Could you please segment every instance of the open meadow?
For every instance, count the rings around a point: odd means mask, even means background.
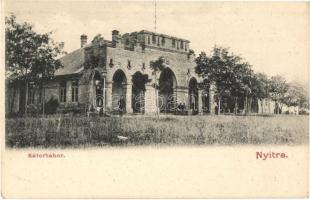
[[[289,145],[304,144],[308,144],[309,130],[309,116],[286,115],[274,116],[276,115],[264,116],[228,116],[224,115],[216,116],[163,116],[157,117],[139,116],[109,117],[66,117],[56,116],[44,118],[10,118],[6,119],[6,143],[7,147],[38,147],[42,148],[53,147],[83,147],[104,146],[119,145],[117,146],[132,145],[228,145],[251,144],[285,144]]]

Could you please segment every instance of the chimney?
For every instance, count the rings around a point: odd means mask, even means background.
[[[120,41],[121,37],[118,30],[113,30],[112,33],[112,42],[114,43],[118,43]]]
[[[115,35],[119,35],[119,31],[117,30],[113,30],[112,32],[112,36]]]
[[[81,43],[81,47],[82,49],[85,45],[86,47],[87,41],[87,35],[84,34],[80,36]]]

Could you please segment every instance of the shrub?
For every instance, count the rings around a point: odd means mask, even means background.
[[[46,102],[44,107],[45,109],[45,114],[55,114],[59,105],[59,104],[58,100],[53,97],[48,101]]]
[[[30,116],[36,116],[41,113],[40,105],[30,104],[31,105],[27,105],[27,115]]]
[[[307,111],[303,109],[304,110],[300,110],[299,113],[299,115],[309,115],[309,111],[308,113]]]
[[[78,102],[77,103],[73,102],[75,103],[70,102],[72,103],[67,103],[59,105],[57,109],[57,113],[65,113],[78,114],[85,113],[85,111],[86,105]]]

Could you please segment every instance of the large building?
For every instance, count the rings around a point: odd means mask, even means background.
[[[194,54],[193,56],[189,48],[190,41],[184,39],[143,30],[138,32],[127,33],[121,35],[116,29],[112,33],[112,41],[106,40],[99,34],[92,41],[88,43],[86,34],[81,36],[81,48],[66,55],[60,59],[64,67],[59,69],[55,72],[55,78],[41,86],[29,84],[27,104],[32,105],[41,105],[53,99],[59,101],[58,112],[70,112],[70,110],[78,110],[87,112],[91,110],[102,110],[106,112],[112,113],[117,111],[121,104],[127,114],[134,113],[155,113],[158,107],[161,113],[175,113],[178,107],[187,110],[186,114],[197,114],[205,112],[210,113],[214,113],[214,101],[212,89],[202,90],[198,87],[199,78],[195,72]],[[22,112],[25,107],[25,98],[19,98],[24,95],[26,90],[16,85],[9,88],[7,99],[7,112],[11,113]],[[163,69],[155,71],[151,68],[152,64],[157,61],[163,61]]]

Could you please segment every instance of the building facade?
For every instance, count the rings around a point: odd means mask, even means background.
[[[99,34],[92,41],[88,43],[86,34],[81,36],[81,48],[66,55],[60,59],[64,67],[57,70],[54,79],[46,82],[40,86],[29,84],[27,98],[26,102],[21,99],[25,92],[23,86],[11,85],[7,94],[7,113],[21,112],[24,108],[27,101],[27,105],[37,105],[41,106],[52,99],[59,101],[58,112],[80,109],[83,113],[92,110],[102,110],[109,113],[118,112],[120,105],[127,114],[135,113],[150,114],[157,112],[157,109],[161,113],[174,113],[181,108],[188,114],[214,113],[215,107],[213,96],[214,92],[212,87],[207,89],[201,90],[198,84],[201,80],[196,76],[194,57],[191,53],[188,40],[167,35],[143,30],[138,32],[127,33],[121,35],[116,29],[112,33],[112,41],[106,40]],[[151,68],[152,64],[157,61],[162,61],[163,69],[155,71]]]

